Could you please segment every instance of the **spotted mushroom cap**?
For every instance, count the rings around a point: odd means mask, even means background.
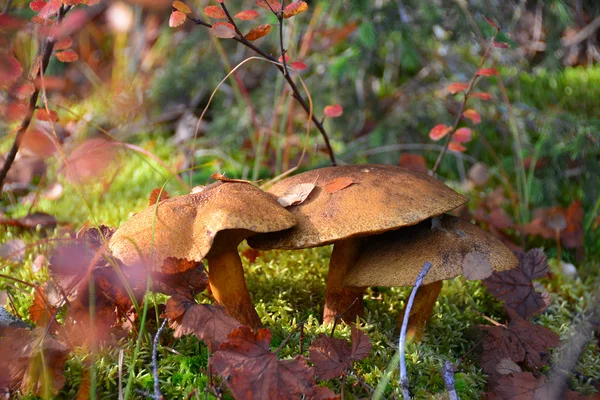
[[[467,221],[448,215],[442,215],[438,221],[432,224],[432,220],[427,220],[417,225],[366,238],[362,242],[363,250],[360,256],[347,273],[343,284],[354,287],[375,286],[414,286],[416,278],[427,260],[433,264],[422,283],[425,284],[453,278],[462,274],[469,280],[485,279],[495,271],[501,271],[515,268],[518,264],[517,258],[505,245],[493,236]]]
[[[220,235],[219,245],[237,246],[241,241],[255,233],[279,231],[292,227],[296,222],[292,214],[278,204],[275,197],[248,183],[217,182],[200,192],[171,198],[150,206],[137,214],[127,221],[115,232],[110,241],[109,247],[114,256],[126,264],[132,264],[140,261],[140,252],[154,271],[160,271],[164,261],[169,257],[199,262],[204,259],[214,245],[215,238],[219,232],[230,231],[234,233],[231,238],[225,238]]]
[[[282,197],[297,185],[310,183],[317,185],[302,203],[288,208],[298,221],[297,226],[283,232],[256,235],[247,242],[256,249],[298,249],[326,245],[342,239],[376,234],[406,226],[414,225],[427,218],[444,213],[465,203],[469,200],[435,179],[417,172],[391,165],[372,165],[366,164],[322,168],[303,173],[283,180],[267,191],[278,197]],[[330,193],[325,190],[325,186],[338,178],[345,178],[352,181],[351,185]]]

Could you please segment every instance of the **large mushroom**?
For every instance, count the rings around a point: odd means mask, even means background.
[[[241,261],[237,249],[239,243],[255,233],[273,232],[291,228],[296,222],[294,217],[276,202],[273,196],[248,183],[234,182],[216,182],[200,192],[176,197],[161,201],[136,214],[119,228],[110,240],[109,247],[115,257],[119,258],[123,263],[131,265],[143,261],[153,271],[162,272],[166,259],[173,258],[199,262],[206,258],[208,265],[209,284],[215,298],[229,314],[243,324],[256,328],[262,325],[251,300],[246,285]]]
[[[427,260],[433,265],[422,282],[430,289],[423,291],[419,289],[409,316],[409,333],[419,338],[431,316],[435,302],[441,290],[443,280],[451,279],[463,274],[469,280],[485,279],[494,272],[515,268],[518,264],[518,260],[510,250],[496,238],[469,222],[453,216],[445,215],[412,226],[363,239],[363,251],[347,272],[343,284],[352,287],[377,286],[391,287],[396,286],[413,286],[420,271]]]
[[[331,322],[341,313],[343,321],[352,322],[363,312],[362,296],[364,288],[349,288],[343,284],[344,276],[361,253],[363,237],[414,225],[424,220],[444,213],[466,203],[467,199],[442,183],[428,176],[392,165],[351,165],[317,169],[288,178],[274,185],[267,191],[282,199],[308,184],[317,185],[302,203],[287,208],[299,222],[292,228],[282,232],[256,235],[248,240],[249,245],[258,249],[300,249],[334,244],[327,281],[324,322]],[[425,292],[429,289],[424,286],[420,291]]]

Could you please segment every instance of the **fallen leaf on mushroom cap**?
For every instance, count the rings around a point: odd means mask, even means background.
[[[304,184],[299,184],[289,187],[283,195],[277,199],[278,202],[281,206],[286,207],[302,204],[307,198],[311,193],[316,186],[314,183],[302,183]]]
[[[217,173],[213,173],[211,176],[213,179],[224,182],[230,182],[243,183],[252,184],[253,182],[246,180],[229,178],[224,174]]]
[[[180,337],[184,335],[193,334],[200,340],[205,342],[211,352],[215,351],[221,343],[225,341],[230,333],[240,326],[239,322],[226,314],[222,308],[206,304],[198,304],[192,299],[179,295],[175,295],[167,301],[165,316],[171,321],[170,326],[175,330],[174,337]]]
[[[40,212],[36,212],[20,218],[14,219],[8,219],[0,218],[0,225],[4,225],[17,226],[23,228],[35,229],[38,225],[52,229],[56,226],[57,222],[55,218],[51,215],[44,213]]]
[[[219,350],[210,358],[210,365],[216,373],[222,377],[228,377],[224,381],[236,399],[289,399],[308,398],[312,399],[335,398],[335,394],[326,388],[320,388],[315,385],[314,373],[302,356],[297,356],[291,360],[279,360],[276,353],[270,351],[271,332],[267,329],[262,329],[255,331],[248,327],[242,326],[232,332],[224,343],[220,345]]]
[[[170,197],[169,193],[161,188],[155,188],[151,193],[149,197],[149,201],[148,205],[150,206],[156,204],[156,203],[170,198]]]
[[[328,193],[334,193],[343,189],[353,184],[354,182],[351,178],[343,177],[338,177],[334,179],[325,184],[323,188]]]
[[[525,253],[516,253],[520,265],[515,269],[499,272],[495,272],[488,278],[482,281],[494,297],[505,302],[506,307],[514,310],[522,317],[527,319],[542,312],[549,306],[550,301],[548,293],[540,293],[535,290],[532,280],[544,277],[549,271],[547,259],[542,249],[533,249]]]
[[[8,261],[17,262],[21,262],[24,260],[26,247],[25,243],[20,239],[15,239],[13,240],[9,240],[0,246],[0,258]]]
[[[541,325],[533,324],[522,318],[514,310],[506,309],[511,321],[507,326],[478,326],[489,334],[483,340],[483,351],[480,364],[486,373],[493,374],[497,372],[498,365],[503,359],[507,358],[517,363],[524,363],[527,367],[539,369],[548,363],[550,354],[549,349],[559,346],[559,336],[555,333]]]
[[[467,280],[481,280],[489,277],[493,272],[493,270],[489,255],[477,251],[473,251],[466,254],[463,259],[462,266],[463,270],[463,274]]]

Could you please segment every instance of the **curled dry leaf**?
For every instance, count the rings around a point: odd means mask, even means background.
[[[205,304],[198,304],[192,299],[179,295],[175,295],[167,301],[166,311],[165,314],[171,322],[170,326],[175,330],[174,337],[180,337],[184,335],[193,334],[200,340],[205,342],[211,352],[215,351],[221,343],[225,341],[230,333],[240,326],[239,322],[226,314],[222,308]]]
[[[532,280],[544,277],[549,271],[547,259],[542,249],[533,249],[525,253],[521,252],[516,254],[519,260],[519,266],[515,269],[499,272],[494,272],[491,277],[487,278],[483,282],[486,287],[496,299],[505,301],[506,308],[515,310],[521,317],[527,319],[545,310],[549,305],[549,294],[536,292]]]
[[[353,184],[354,182],[351,178],[343,177],[339,177],[332,180],[325,184],[323,188],[326,192],[331,194],[341,190]]]
[[[210,177],[214,179],[222,182],[226,182],[243,183],[252,184],[252,182],[247,180],[237,179],[228,178],[225,174],[215,173],[213,173]]]
[[[281,206],[286,207],[297,205],[303,203],[313,190],[315,188],[315,184],[311,183],[304,183],[291,186],[282,196],[277,199],[278,202]]]
[[[217,6],[211,6],[206,6],[204,9],[204,13],[209,17],[215,19],[227,19],[227,17],[225,13],[221,7]]]
[[[250,40],[248,41],[253,41],[263,37],[270,33],[271,29],[271,25],[267,24],[263,24],[258,26],[254,28],[246,35],[245,34],[245,39]]]
[[[462,83],[458,82],[460,83],[453,83],[448,86],[447,89],[449,93],[454,94],[465,91],[469,86],[470,85],[466,83]]]
[[[151,193],[149,197],[149,201],[148,205],[150,206],[156,204],[156,203],[170,198],[170,196],[168,192],[162,188],[155,188]]]
[[[216,37],[223,38],[232,38],[236,36],[235,28],[232,24],[225,22],[218,22],[212,25],[211,31]]]
[[[279,360],[276,353],[270,351],[271,332],[267,329],[260,329],[254,332],[250,327],[242,326],[232,332],[216,353],[210,358],[210,365],[217,374],[225,378],[224,382],[236,399],[266,399],[331,398],[336,397],[329,389],[316,387],[313,370],[307,364],[303,356],[297,356],[291,360]]]
[[[308,10],[308,4],[304,1],[293,1],[293,2],[289,4],[284,8],[283,13],[283,17],[286,19],[290,18],[298,14],[307,10]]]
[[[435,126],[430,130],[429,135],[430,139],[434,140],[435,141],[439,140],[446,136],[452,129],[453,128],[449,126],[444,124],[439,124]]]
[[[252,10],[245,10],[236,14],[234,17],[235,18],[242,20],[252,20],[256,19],[259,15],[258,11]]]
[[[481,117],[479,113],[476,110],[472,109],[468,109],[463,112],[463,116],[471,120],[474,124],[478,124],[481,123]]]
[[[324,108],[324,113],[327,117],[334,118],[340,117],[343,113],[343,108],[340,104],[337,104],[333,105],[329,105]]]
[[[172,7],[181,12],[185,14],[189,14],[191,13],[191,9],[184,3],[181,1],[177,0],[173,2]]]
[[[176,27],[182,25],[186,20],[187,19],[186,14],[180,11],[176,10],[174,10],[171,14],[169,20],[169,26],[172,27]]]
[[[559,336],[542,325],[533,324],[522,318],[513,309],[505,308],[512,322],[505,326],[480,326],[479,328],[488,333],[483,342],[483,351],[481,359],[481,367],[489,374],[495,374],[498,366],[502,360],[507,358],[517,363],[524,363],[527,367],[538,369],[548,364],[550,354],[549,349],[559,346]]]

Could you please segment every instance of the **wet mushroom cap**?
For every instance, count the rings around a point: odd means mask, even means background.
[[[518,264],[517,258],[505,245],[493,236],[467,221],[448,215],[442,215],[437,227],[432,228],[432,220],[427,220],[417,225],[374,236],[364,239],[364,250],[345,276],[344,284],[353,287],[376,286],[413,286],[425,262],[430,260],[432,267],[423,282],[424,285],[442,280],[451,279],[460,275],[465,275],[467,279],[476,280],[487,278],[493,272],[515,268]]]
[[[219,182],[208,186],[201,192],[171,198],[150,206],[132,217],[119,228],[110,240],[109,247],[114,256],[126,264],[140,262],[140,252],[154,271],[160,271],[164,260],[170,257],[200,262],[210,252],[218,233],[230,229],[234,235],[230,240],[218,239],[219,245],[231,245],[236,247],[242,240],[255,233],[273,232],[290,228],[296,223],[295,218],[285,209],[278,204],[275,197],[250,184],[244,183],[226,183]]]
[[[303,173],[286,179],[273,186],[267,191],[278,197],[282,197],[299,184],[315,183],[316,187],[302,203],[286,208],[297,218],[298,224],[291,229],[273,234],[260,234],[249,239],[250,246],[259,249],[299,249],[326,245],[338,240],[375,234],[415,224],[425,219],[451,210],[467,202],[467,198],[457,193],[442,183],[426,175],[392,165],[382,165],[366,164],[322,168]],[[351,185],[330,193],[325,190],[325,186],[337,178],[345,178],[352,181]]]

